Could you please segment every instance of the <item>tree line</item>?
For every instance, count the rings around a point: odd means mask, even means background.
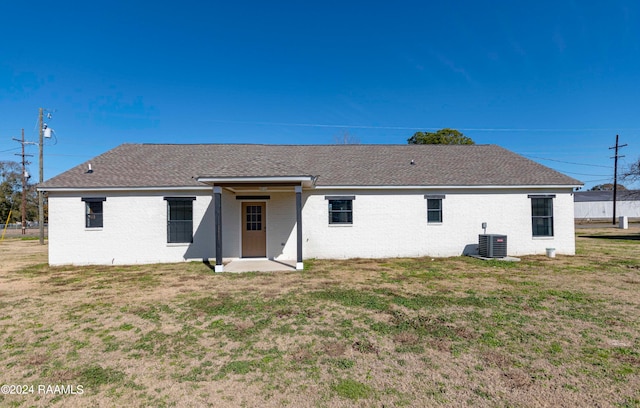
[[[12,161],[0,161],[0,224],[8,223],[20,223],[22,216],[22,169],[19,163]],[[27,183],[26,194],[26,221],[33,221],[38,219],[38,210],[37,193],[35,184]],[[8,218],[10,212],[12,217]]]

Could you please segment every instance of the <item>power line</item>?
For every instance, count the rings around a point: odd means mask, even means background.
[[[602,182],[603,181],[611,181],[611,178],[607,178],[603,179],[588,180],[584,180],[585,183]]]
[[[609,176],[607,175],[589,174],[572,172],[556,170],[557,171],[564,173],[578,175],[586,176],[599,177],[605,177]]]
[[[77,157],[90,158],[94,156],[89,155],[83,155],[65,154],[48,154],[48,156],[52,156],[69,157]]]
[[[406,130],[416,130],[420,129],[427,130],[437,130],[442,128],[442,126],[438,127],[428,126],[387,126],[365,125],[337,124],[309,123],[276,122],[246,121],[241,121],[219,120],[213,119],[209,122],[233,124],[252,125],[282,126],[305,127],[330,128],[344,128],[367,129]],[[515,128],[457,128],[458,130],[465,131],[500,132],[527,132],[531,131],[546,132],[569,132],[592,131],[614,131],[620,129],[592,128]],[[625,129],[623,130],[636,131],[640,129]]]
[[[541,160],[545,160],[568,164],[577,165],[587,166],[592,167],[598,167],[610,169],[612,168],[611,166],[599,165],[583,163],[571,162],[553,159],[539,157],[528,155],[524,155],[523,153],[523,156],[527,157]]]

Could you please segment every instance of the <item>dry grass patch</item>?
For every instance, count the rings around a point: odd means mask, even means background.
[[[524,257],[521,263],[485,262],[467,257],[369,260],[308,261],[306,271],[283,273],[216,274],[200,263],[121,267],[47,267],[46,250],[35,241],[8,240],[0,244],[3,262],[0,271],[0,382],[4,384],[83,384],[84,395],[0,395],[0,406],[313,406],[640,406],[640,299],[636,294],[640,279],[640,230],[578,230],[577,256]]]

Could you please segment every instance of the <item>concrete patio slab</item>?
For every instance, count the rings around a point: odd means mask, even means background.
[[[475,254],[470,254],[467,256],[473,257],[477,259],[486,260],[504,261],[507,262],[520,262],[521,260],[520,258],[509,256],[498,258],[483,257],[479,255]]]
[[[224,272],[265,272],[288,271],[295,271],[296,261],[292,261],[288,260],[284,261],[280,261],[263,259],[237,259],[239,260],[234,260],[224,266]]]

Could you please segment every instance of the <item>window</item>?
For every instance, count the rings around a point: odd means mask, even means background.
[[[262,231],[262,205],[246,205],[246,231]]]
[[[554,196],[528,196],[531,200],[532,214],[532,233],[534,237],[553,237],[553,200]]]
[[[193,201],[196,198],[173,198],[169,197],[164,199],[167,201],[167,243],[189,243],[193,242]]]
[[[85,203],[85,228],[103,228],[103,203],[107,199],[104,197],[93,197],[91,198],[81,198]]]
[[[425,199],[427,199],[427,223],[443,223],[443,213],[442,211],[443,207],[442,203],[445,196],[443,195],[424,195]]]
[[[328,201],[328,208],[329,224],[353,224],[353,210],[352,203],[355,198],[354,196],[328,196],[324,198]]]

